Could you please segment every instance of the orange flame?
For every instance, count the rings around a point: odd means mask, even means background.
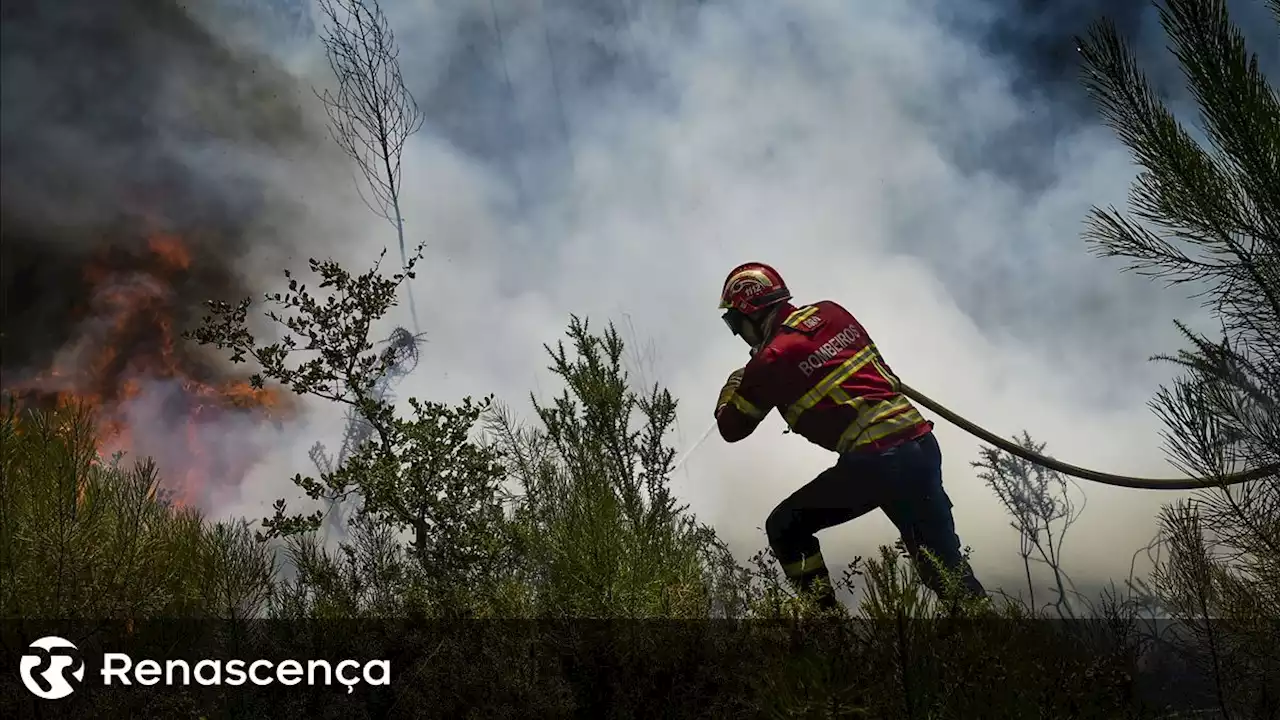
[[[176,236],[164,234],[157,234],[148,239],[148,244],[152,252],[172,268],[186,270],[190,265],[191,261],[189,253]]]
[[[293,406],[278,389],[254,388],[242,378],[218,379],[219,373],[198,358],[174,328],[173,288],[193,266],[193,256],[177,235],[156,233],[147,238],[145,255],[130,257],[124,268],[104,255],[86,267],[83,276],[92,294],[80,340],[65,348],[49,370],[10,390],[20,395],[36,395],[59,406],[76,400],[92,407],[98,416],[99,454],[106,459],[121,451],[132,457],[155,456],[162,483],[172,494],[176,505],[193,505],[220,488],[237,487],[266,449],[259,447],[261,432],[244,432],[230,438],[228,427],[254,428],[262,421],[278,423],[292,416]],[[149,413],[139,410],[144,399],[149,407]]]

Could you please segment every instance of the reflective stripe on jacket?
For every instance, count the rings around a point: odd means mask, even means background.
[[[825,449],[837,452],[884,450],[928,433],[933,427],[899,390],[899,383],[861,325],[849,312],[835,302],[824,301],[798,308],[787,304],[778,313],[772,338],[746,365],[739,386],[722,399],[716,414],[721,435],[731,443],[749,436],[769,412],[776,408],[793,431]]]

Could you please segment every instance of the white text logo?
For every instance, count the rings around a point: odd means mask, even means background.
[[[153,686],[162,683],[167,686],[197,684],[207,686],[240,686],[247,682],[259,686],[267,686],[277,682],[288,687],[304,682],[309,686],[341,684],[346,687],[349,695],[362,681],[370,685],[390,685],[390,661],[375,660],[362,664],[353,660],[341,660],[334,665],[325,660],[310,660],[305,663],[295,660],[284,660],[277,664],[267,660],[201,660],[192,664],[184,660],[167,660],[163,664],[155,660],[145,659],[135,663],[129,655],[121,653],[105,653],[101,673],[104,685],[109,686],[113,684]]]
[[[835,357],[842,351],[855,343],[861,337],[859,332],[852,324],[830,339],[804,360],[799,363],[799,368],[803,373],[807,377],[829,360]]]
[[[28,647],[32,652],[21,657],[19,669],[21,678],[27,689],[40,698],[48,700],[62,699],[73,693],[85,674],[84,662],[74,644],[60,637],[48,636],[35,641]],[[75,686],[68,679],[68,675],[75,680]]]

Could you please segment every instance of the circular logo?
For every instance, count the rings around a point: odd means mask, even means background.
[[[30,644],[28,653],[21,658],[19,668],[22,682],[34,695],[47,700],[56,700],[69,696],[83,680],[85,672],[85,664],[74,644],[60,637],[48,636],[39,639]]]

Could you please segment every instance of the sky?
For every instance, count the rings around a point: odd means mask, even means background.
[[[1175,109],[1189,106],[1149,5],[1132,1],[927,0],[783,3],[608,0],[542,0],[525,3],[383,0],[401,47],[401,67],[428,120],[403,154],[408,242],[427,245],[414,290],[426,343],[418,370],[396,392],[445,402],[491,393],[528,417],[530,390],[543,399],[557,392],[542,345],[562,338],[570,313],[617,324],[632,344],[634,376],[668,386],[681,403],[674,448],[682,454],[707,431],[720,384],[747,359],[744,346],[724,331],[715,303],[727,270],[750,259],[771,263],[783,274],[799,303],[833,299],[855,313],[904,382],[1005,437],[1025,430],[1065,461],[1113,473],[1176,475],[1161,448],[1160,424],[1146,404],[1173,370],[1147,358],[1180,347],[1173,318],[1211,328],[1196,301],[1093,256],[1080,234],[1090,206],[1122,205],[1136,168],[1109,130],[1100,124],[1077,81],[1073,36],[1105,9],[1133,40]],[[272,5],[210,0],[187,7],[231,55],[284,69],[269,101],[297,114],[294,141],[252,151],[170,136],[166,151],[230,195],[236,171],[250,174],[280,200],[242,231],[233,262],[251,286],[270,290],[284,264],[301,271],[305,257],[330,256],[363,270],[384,247],[396,258],[394,230],[359,203],[348,167],[323,135],[324,115],[311,90],[332,82],[304,3],[282,0]],[[773,415],[747,440],[730,446],[712,434],[672,478],[674,491],[744,558],[764,546],[763,523],[773,506],[833,462],[834,456],[790,434]],[[1085,513],[1066,538],[1065,566],[1082,586],[1128,575],[1132,553],[1152,538],[1159,506],[1183,495],[1087,485]],[[986,584],[1016,586],[1021,570],[1008,517],[971,467],[980,443],[935,417],[959,534]],[[315,408],[217,514],[262,517],[276,498],[297,496],[286,478],[306,468],[305,451],[319,437],[335,438],[341,419],[333,409]],[[155,106],[195,113],[204,92],[234,121],[259,99],[189,81],[194,70],[161,64]],[[875,513],[819,535],[833,568],[895,540],[891,523]],[[1247,22],[1265,17],[1261,2],[1233,2]],[[390,321],[412,324],[403,306]],[[1274,70],[1279,52],[1261,58]]]

